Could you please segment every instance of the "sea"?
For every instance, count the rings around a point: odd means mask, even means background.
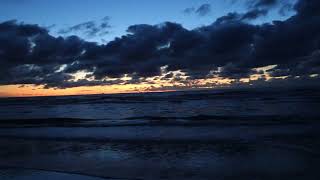
[[[320,179],[318,169],[320,162],[320,89],[314,88],[272,88],[268,89],[251,88],[247,89],[225,89],[171,92],[125,94],[42,97],[0,98],[0,179],[41,179],[44,175],[52,178],[65,179],[97,178],[108,179]]]

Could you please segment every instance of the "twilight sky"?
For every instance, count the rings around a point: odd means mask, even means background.
[[[246,12],[248,7],[248,2],[232,0],[164,0],[160,1],[154,0],[141,0],[137,1],[129,0],[66,0],[2,0],[0,8],[1,14],[0,21],[15,20],[26,23],[37,24],[44,27],[50,27],[50,34],[57,36],[62,34],[57,33],[62,29],[80,24],[85,22],[94,21],[101,22],[104,17],[109,17],[108,22],[111,26],[107,34],[97,37],[89,37],[80,32],[71,32],[63,35],[71,35],[75,34],[81,36],[87,40],[101,42],[101,38],[108,41],[125,34],[128,27],[135,24],[159,24],[167,21],[174,22],[181,24],[186,28],[191,29],[204,25],[208,25],[218,18],[230,12]],[[252,22],[255,23],[270,22],[273,20],[282,20],[287,18],[292,12],[282,15],[277,12],[279,7],[275,7],[267,16],[263,16]],[[208,5],[209,9],[203,14],[196,10],[202,7],[206,7],[203,5]]]
[[[262,86],[279,85],[283,86],[300,85],[313,85],[319,83],[320,57],[320,4],[318,0],[166,0],[159,1],[153,0],[54,0],[1,0],[0,7],[0,96],[60,95],[152,91],[165,91],[204,88],[250,86]]]

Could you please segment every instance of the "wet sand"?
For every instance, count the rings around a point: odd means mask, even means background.
[[[104,180],[104,178],[94,177],[87,176],[78,174],[70,174],[58,172],[30,169],[9,168],[2,168],[4,169],[0,169],[0,174],[1,180],[51,180],[58,180],[62,179],[75,180]],[[111,180],[113,179],[108,179]]]
[[[260,179],[320,179],[318,168],[320,164],[320,135],[318,122],[304,125],[286,124],[278,125],[232,126],[218,127],[214,126],[190,127],[164,127],[160,126],[154,127],[136,127],[82,128],[78,129],[58,128],[1,128],[0,133],[0,167],[13,167],[72,173],[106,178],[127,179]]]

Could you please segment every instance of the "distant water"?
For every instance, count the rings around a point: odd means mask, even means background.
[[[83,119],[113,121],[137,121],[160,120],[184,120],[188,121],[193,120],[242,120],[251,119],[255,120],[264,119],[306,119],[317,119],[320,115],[320,91],[313,89],[296,89],[286,90],[282,89],[260,90],[250,90],[223,90],[201,91],[158,93],[130,94],[102,95],[72,96],[54,97],[5,98],[0,99],[0,119],[4,120],[13,119],[44,119],[53,118],[57,120],[61,118]]]

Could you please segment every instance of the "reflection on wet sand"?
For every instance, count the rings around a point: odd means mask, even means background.
[[[229,140],[223,140],[209,143],[161,142],[120,143],[114,142],[93,142],[59,141],[4,139],[0,141],[0,156],[1,160],[0,165],[5,166],[51,170],[72,173],[77,173],[108,178],[139,179],[241,179],[255,178],[253,179],[318,179],[319,176],[317,171],[320,158],[320,154],[317,153],[320,146],[318,136],[309,135],[304,137],[272,137],[253,141]]]
[[[58,180],[62,179],[75,180],[104,180],[103,178],[86,176],[77,174],[69,174],[57,172],[38,170],[27,169],[7,168],[3,168],[5,169],[0,169],[0,174],[1,180],[50,180]]]

